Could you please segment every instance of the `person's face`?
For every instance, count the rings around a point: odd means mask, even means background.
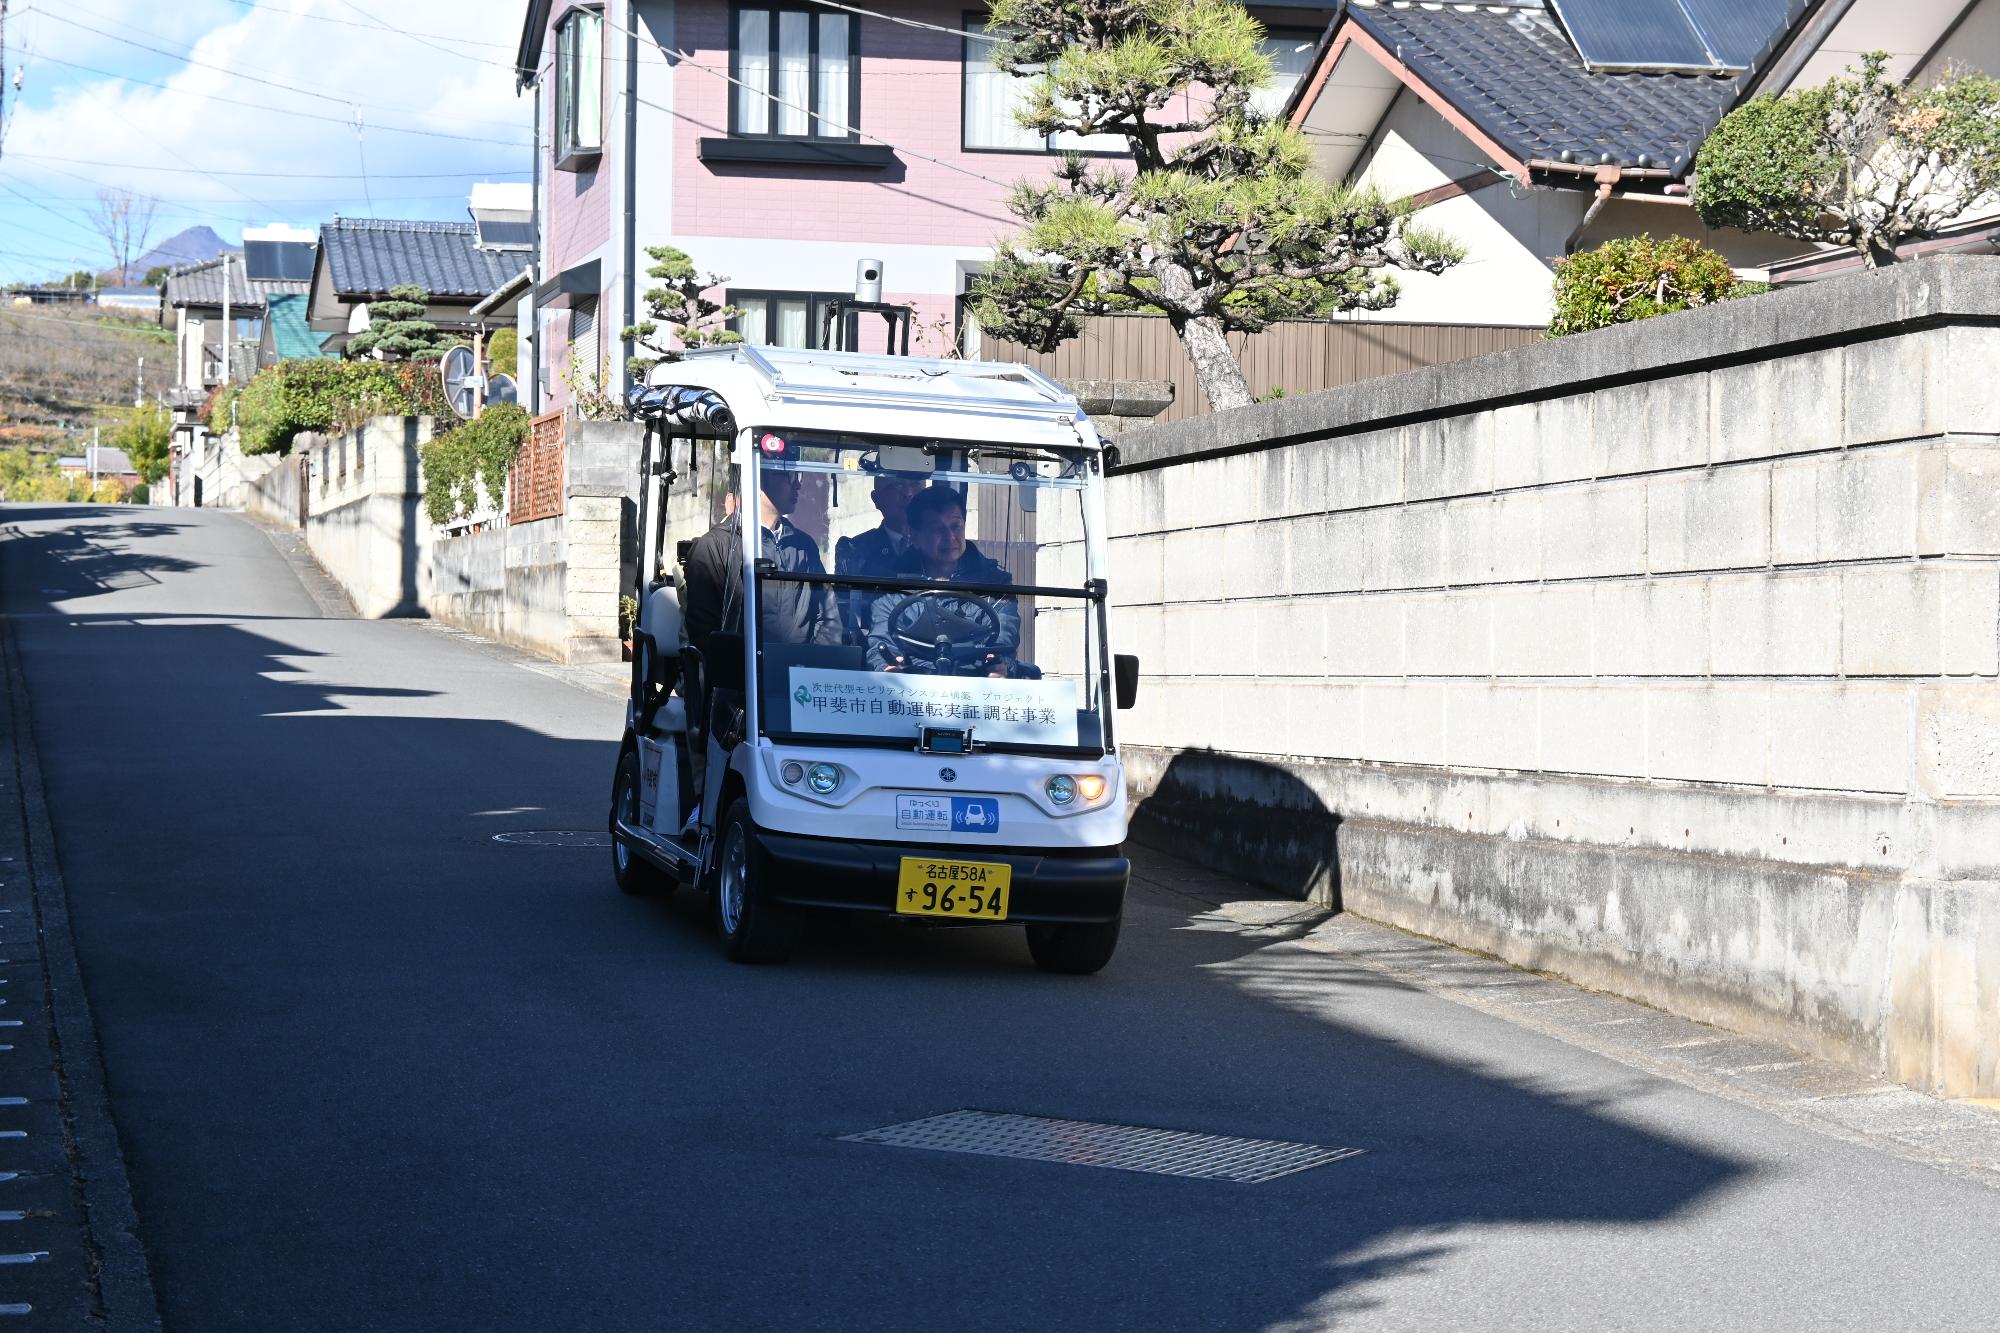
[[[801,486],[800,478],[797,473],[766,468],[761,471],[760,487],[777,514],[786,515],[792,512],[798,502]]]
[[[874,503],[882,515],[885,524],[893,528],[904,527],[906,510],[910,502],[922,487],[922,483],[913,479],[893,477],[882,477],[875,482],[873,490]]]
[[[954,507],[944,507],[930,512],[911,532],[912,541],[929,564],[940,567],[956,563],[965,553],[965,521],[963,512]]]

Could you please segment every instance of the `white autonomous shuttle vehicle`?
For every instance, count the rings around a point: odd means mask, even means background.
[[[615,877],[626,893],[702,885],[727,955],[742,962],[783,960],[814,910],[884,913],[923,925],[1023,926],[1032,958],[1046,971],[1089,974],[1105,966],[1116,947],[1127,880],[1127,804],[1113,712],[1133,704],[1139,662],[1109,652],[1103,444],[1073,398],[1051,379],[1023,366],[737,345],[698,351],[654,371],[654,386],[632,390],[634,413],[650,427],[642,454],[632,687],[610,806]]]

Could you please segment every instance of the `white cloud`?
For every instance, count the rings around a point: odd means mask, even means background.
[[[100,182],[163,198],[161,235],[204,221],[232,239],[244,223],[316,224],[336,212],[363,213],[372,194],[376,216],[464,217],[464,198],[481,167],[492,180],[519,180],[531,165],[532,106],[515,95],[511,60],[517,6],[485,0],[361,0],[360,11],[333,0],[256,0],[254,7],[217,0],[161,6],[154,0],[87,0],[88,8],[63,2],[59,13],[146,44],[188,53],[199,65],[161,56],[31,13],[26,45],[27,87],[8,128],[0,180],[74,215]],[[451,34],[494,44],[477,46],[437,41],[458,55],[371,25],[366,15],[427,34]],[[59,66],[58,59],[165,85],[164,89],[137,86]],[[291,179],[228,173],[328,173],[353,179]],[[400,132],[396,129],[427,130],[497,141],[481,143]],[[332,122],[279,113],[275,108],[333,118]],[[36,223],[51,232],[56,220],[44,214]],[[259,103],[264,110],[213,100]]]

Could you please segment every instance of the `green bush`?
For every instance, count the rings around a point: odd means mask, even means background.
[[[1659,240],[1643,235],[1610,241],[1590,251],[1556,260],[1555,313],[1548,329],[1549,336],[1558,337],[1696,307],[1748,294],[1722,255],[1689,238],[1676,236]]]
[[[486,342],[486,350],[491,374],[504,374],[512,377],[517,375],[518,355],[518,334],[515,328],[503,328],[490,336]]]
[[[210,429],[227,430],[229,402],[234,402],[243,451],[250,454],[282,452],[304,431],[331,432],[356,427],[370,417],[384,415],[432,416],[442,424],[455,420],[444,394],[435,362],[344,361],[331,359],[301,359],[282,362],[261,373],[239,389],[232,385],[210,401]]]
[[[1824,85],[1755,97],[1727,115],[1703,143],[1695,164],[1693,203],[1708,225],[1777,234],[1803,242],[1851,247],[1869,268],[1894,261],[1901,240],[1927,237],[1986,202],[2000,186],[2000,81],[1979,73],[1949,69],[1934,83],[1903,82],[1887,75],[1888,56],[1872,51]]]
[[[420,449],[427,512],[432,523],[440,525],[478,509],[481,484],[494,507],[502,505],[507,475],[529,430],[528,412],[517,404],[489,405],[478,417],[427,442]]]

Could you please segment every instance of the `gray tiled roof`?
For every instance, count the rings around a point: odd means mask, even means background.
[[[1743,85],[1738,78],[1710,75],[1590,72],[1550,12],[1525,5],[1495,12],[1492,8],[1444,5],[1434,8],[1382,0],[1350,5],[1348,16],[1506,151],[1522,162],[1539,159],[1589,165],[1665,168],[1684,175],[1700,142],[1737,100]]]
[[[171,269],[164,283],[163,299],[165,306],[191,306],[220,307],[223,302],[223,257]],[[239,307],[246,313],[261,309],[266,293],[304,293],[310,288],[306,282],[250,282],[245,276],[244,267],[240,256],[230,256],[230,300],[232,307]]]
[[[394,285],[413,284],[423,287],[433,297],[484,297],[513,277],[520,265],[520,257],[477,248],[473,223],[360,219],[339,219],[321,226],[320,244],[335,293],[344,299],[385,295]]]

